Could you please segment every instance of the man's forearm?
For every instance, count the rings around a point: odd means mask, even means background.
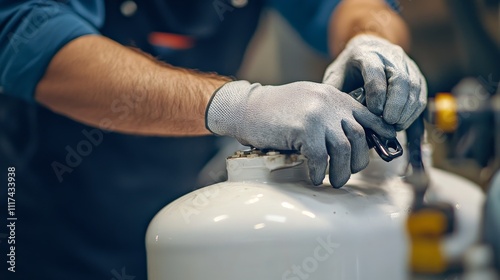
[[[329,45],[330,53],[335,57],[341,52],[350,39],[359,34],[372,34],[388,40],[408,51],[410,42],[408,30],[406,25],[402,18],[387,5],[384,0],[343,0],[338,6],[330,19],[329,32]]]
[[[102,36],[89,35],[78,38],[67,44],[55,55],[36,89],[36,100],[52,110],[76,120],[94,126],[108,126],[111,130],[128,133],[150,135],[177,136],[200,135],[209,134],[204,125],[205,109],[212,93],[230,79],[218,75],[200,73],[163,64],[145,55],[130,49]]]

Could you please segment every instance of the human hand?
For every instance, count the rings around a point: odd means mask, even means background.
[[[327,68],[323,79],[323,83],[331,85],[343,91],[348,92],[362,86],[366,89],[366,103],[369,110],[377,116],[382,116],[387,123],[394,125],[397,130],[403,130],[409,127],[425,108],[427,100],[427,88],[426,81],[415,62],[406,55],[402,48],[374,35],[358,35],[349,41],[346,47],[333,62]]]
[[[330,183],[337,188],[343,186],[348,180],[351,174],[359,171],[366,167],[369,161],[369,151],[363,127],[367,127],[388,139],[396,136],[394,128],[372,113],[365,107],[348,95],[329,85],[309,82],[298,82],[277,86],[263,86],[257,83],[251,84],[246,81],[234,81],[226,84],[214,93],[206,112],[206,128],[216,134],[235,137],[240,143],[261,149],[298,150],[308,159],[309,176],[314,185],[321,184],[325,176],[328,156],[330,156]]]

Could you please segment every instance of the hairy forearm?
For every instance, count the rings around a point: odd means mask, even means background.
[[[338,6],[331,18],[329,28],[329,45],[330,53],[335,57],[341,52],[350,39],[359,34],[372,34],[386,39],[408,51],[410,42],[408,29],[405,23],[399,15],[395,12],[382,0],[343,0]]]
[[[37,87],[35,97],[38,102],[56,112],[86,124],[115,131],[135,134],[173,136],[189,136],[209,134],[204,125],[205,109],[212,93],[230,79],[218,75],[200,73],[167,65],[137,51],[130,49],[102,36],[90,35],[75,39],[62,48],[53,58]]]

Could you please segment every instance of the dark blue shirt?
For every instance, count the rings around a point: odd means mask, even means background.
[[[315,0],[250,0],[243,8],[235,8],[226,0],[206,1],[171,1],[165,0],[137,1],[137,10],[123,10],[123,1],[83,1],[26,1],[0,0],[0,113],[0,179],[2,183],[0,220],[5,224],[7,204],[7,167],[12,166],[16,168],[15,211],[15,273],[8,272],[6,258],[12,244],[7,242],[10,231],[4,227],[0,229],[1,279],[134,279],[146,279],[145,231],[150,220],[166,204],[198,187],[196,179],[198,172],[217,151],[216,137],[167,138],[134,136],[104,131],[81,124],[52,112],[36,104],[33,97],[36,86],[54,54],[69,41],[86,34],[102,34],[123,44],[137,47],[174,65],[216,72],[225,75],[234,75],[239,67],[246,47],[255,30],[262,9],[266,4],[276,7],[308,43],[322,53],[327,53],[327,26],[331,13],[339,1]],[[127,110],[128,103],[123,99],[121,109]]]

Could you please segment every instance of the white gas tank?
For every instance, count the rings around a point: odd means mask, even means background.
[[[293,280],[360,279],[406,279],[409,275],[407,266],[408,242],[405,227],[413,196],[412,188],[405,184],[397,174],[402,168],[403,160],[388,164],[373,161],[364,173],[353,176],[346,186],[339,189],[332,188],[326,179],[322,186],[314,187],[309,183],[306,160],[302,155],[289,154],[250,152],[240,152],[227,160],[228,181],[199,189],[180,198],[168,205],[158,213],[150,223],[146,236],[148,271],[148,280],[262,280],[285,279]],[[429,197],[435,200],[443,200],[455,206],[459,229],[442,249],[452,257],[456,257],[477,239],[483,195],[476,186],[455,176],[440,171],[430,170],[432,184]]]

